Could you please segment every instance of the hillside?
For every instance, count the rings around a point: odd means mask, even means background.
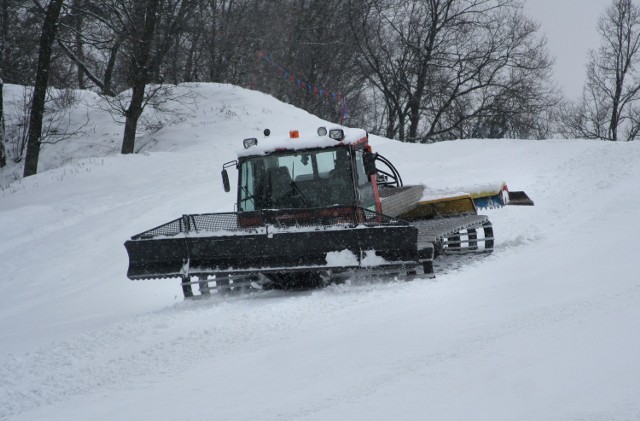
[[[531,208],[510,207],[487,211],[495,228],[496,248],[493,255],[431,280],[420,279],[409,282],[359,282],[300,293],[265,292],[194,302],[183,302],[178,280],[130,282],[126,277],[127,257],[123,244],[130,236],[184,214],[233,210],[234,194],[224,194],[219,174],[223,163],[234,159],[244,137],[260,137],[264,127],[281,136],[293,128],[314,133],[321,119],[260,93],[226,85],[189,85],[196,102],[180,105],[180,118],[154,132],[140,133],[140,154],[125,156],[118,154],[122,128],[99,108],[99,98],[85,92],[74,118],[90,115],[83,135],[44,149],[40,174],[12,182],[11,167],[0,173],[0,419],[20,420],[117,419],[268,419],[456,419],[495,420],[640,419],[640,279],[636,263],[639,228],[635,220],[640,204],[640,144],[569,140],[466,140],[427,145],[405,144],[373,136],[373,147],[397,165],[406,184],[423,183],[434,192],[466,191],[505,180],[512,189],[525,189],[537,204]]]

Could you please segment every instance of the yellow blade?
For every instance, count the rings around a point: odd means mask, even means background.
[[[448,216],[459,215],[478,214],[471,195],[463,195],[426,200],[419,201],[414,209],[398,216],[404,219],[424,219],[439,216]]]

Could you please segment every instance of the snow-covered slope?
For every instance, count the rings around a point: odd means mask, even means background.
[[[221,164],[234,158],[243,138],[257,136],[267,127],[275,134],[294,129],[313,132],[323,121],[260,93],[223,85],[190,86],[198,94],[196,103],[183,110],[183,120],[153,133],[141,133],[143,153],[132,156],[116,154],[121,128],[95,106],[99,99],[84,94],[93,128],[71,143],[52,146],[43,151],[44,172],[10,184],[5,171],[0,204],[0,419],[24,420],[203,419],[490,419],[640,419],[640,277],[637,270],[640,196],[640,144],[581,141],[466,140],[429,145],[409,145],[374,137],[373,147],[397,165],[406,183],[422,182],[435,192],[471,189],[505,180],[514,189],[525,189],[537,204],[531,208],[512,207],[489,211],[497,239],[494,255],[434,279],[409,282],[364,282],[299,293],[270,292],[184,303],[177,280],[131,282],[126,278],[127,258],[123,244],[130,236],[183,214],[233,209],[234,195],[222,192]],[[62,164],[60,158],[69,152],[78,158]],[[112,149],[89,145],[116,145]]]

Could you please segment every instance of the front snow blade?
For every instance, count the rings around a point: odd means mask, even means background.
[[[182,224],[178,233],[167,239],[167,232],[155,237],[151,231],[135,236],[124,244],[129,256],[129,267],[127,275],[130,279],[143,279],[214,275],[239,275],[298,272],[302,270],[317,271],[338,271],[363,268],[388,269],[395,268],[413,270],[417,262],[417,229],[405,223],[398,222],[385,224],[377,223],[366,223],[346,225],[316,225],[283,227],[269,226],[246,229],[211,231],[195,231],[192,223]],[[189,215],[182,218],[212,218],[223,214]]]

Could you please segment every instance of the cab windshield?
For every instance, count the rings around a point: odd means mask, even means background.
[[[263,209],[307,208],[317,208],[338,205],[354,205],[356,201],[353,179],[351,152],[346,148],[337,148],[315,151],[293,152],[247,159],[240,163],[239,196],[239,211],[249,211]]]

